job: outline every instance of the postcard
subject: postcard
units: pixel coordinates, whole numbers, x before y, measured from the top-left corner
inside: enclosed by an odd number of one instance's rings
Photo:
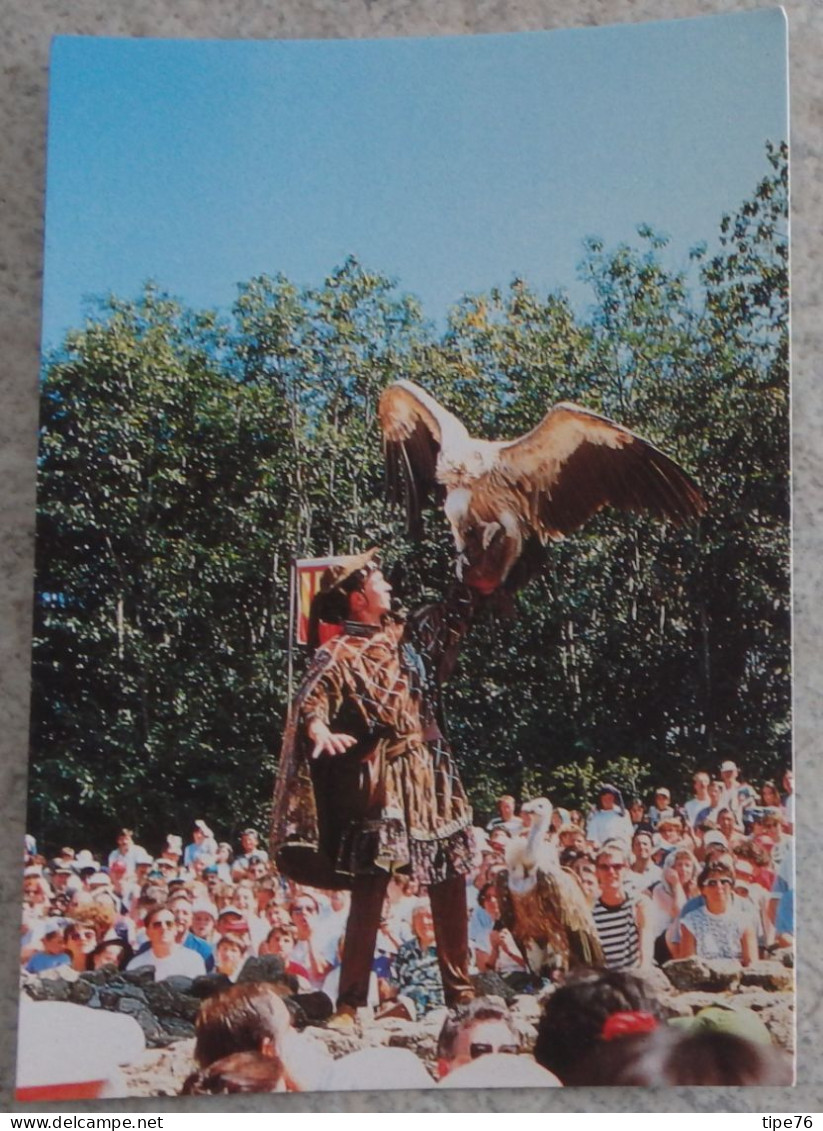
[[[522,34],[397,40],[252,42],[58,37],[51,60],[29,803],[23,882],[18,1099],[26,1101],[382,1088],[789,1083],[794,1077],[794,896],[789,549],[788,163],[786,25],[780,9],[680,21]]]

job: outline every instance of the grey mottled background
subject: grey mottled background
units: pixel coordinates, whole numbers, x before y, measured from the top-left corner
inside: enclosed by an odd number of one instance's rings
[[[233,38],[372,37],[504,32],[684,17],[766,6],[729,0],[439,0],[100,0],[0,0],[0,344],[0,578],[0,801],[5,819],[0,824],[0,1009],[0,1105],[8,1111],[14,1062],[20,886],[19,869],[25,793],[39,322],[40,318],[48,51],[52,34]],[[821,562],[823,558],[823,474],[817,455],[817,438],[823,423],[819,359],[823,329],[820,305],[823,207],[823,0],[786,0],[790,34],[794,421],[794,531],[796,752],[801,810],[799,839],[800,961],[798,1004],[799,1082],[796,1090],[587,1090],[391,1093],[246,1098],[233,1101],[174,1100],[177,1110],[388,1111],[820,1111],[823,1106],[822,1010],[823,950],[820,911],[823,900],[823,871],[818,860],[821,793],[817,735],[823,725],[823,696],[818,643],[823,633]],[[85,1105],[88,1109],[164,1111],[168,1100]]]

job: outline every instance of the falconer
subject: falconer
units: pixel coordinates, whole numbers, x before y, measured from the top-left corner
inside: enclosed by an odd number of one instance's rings
[[[340,632],[317,650],[290,710],[275,792],[272,843],[280,870],[297,882],[328,889],[351,888],[352,896],[344,942],[336,1021],[341,1028],[353,1024],[356,1010],[366,1004],[371,966],[384,897],[392,874],[410,874],[427,890],[431,903],[438,959],[447,1004],[454,1005],[474,996],[468,976],[467,914],[465,876],[472,861],[471,809],[436,717],[438,683],[453,666],[458,645],[468,626],[473,601],[463,590],[448,603],[427,606],[405,621],[392,611],[391,589],[372,551],[340,558],[325,571],[311,614],[310,643],[316,643],[319,621],[340,625]]]

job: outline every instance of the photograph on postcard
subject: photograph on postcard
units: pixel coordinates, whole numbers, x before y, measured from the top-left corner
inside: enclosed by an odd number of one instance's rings
[[[528,34],[371,41],[202,41],[58,37],[51,55],[28,824],[24,849],[18,1099],[392,1088],[792,1083],[794,1071],[794,904],[790,574],[787,91],[785,15],[775,9],[691,20]]]

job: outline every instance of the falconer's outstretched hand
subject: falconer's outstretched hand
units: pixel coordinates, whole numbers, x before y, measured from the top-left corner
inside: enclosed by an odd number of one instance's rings
[[[341,754],[356,744],[356,738],[346,733],[333,733],[326,724],[315,718],[307,728],[307,735],[314,745],[310,756],[313,761],[323,753],[333,756]]]

